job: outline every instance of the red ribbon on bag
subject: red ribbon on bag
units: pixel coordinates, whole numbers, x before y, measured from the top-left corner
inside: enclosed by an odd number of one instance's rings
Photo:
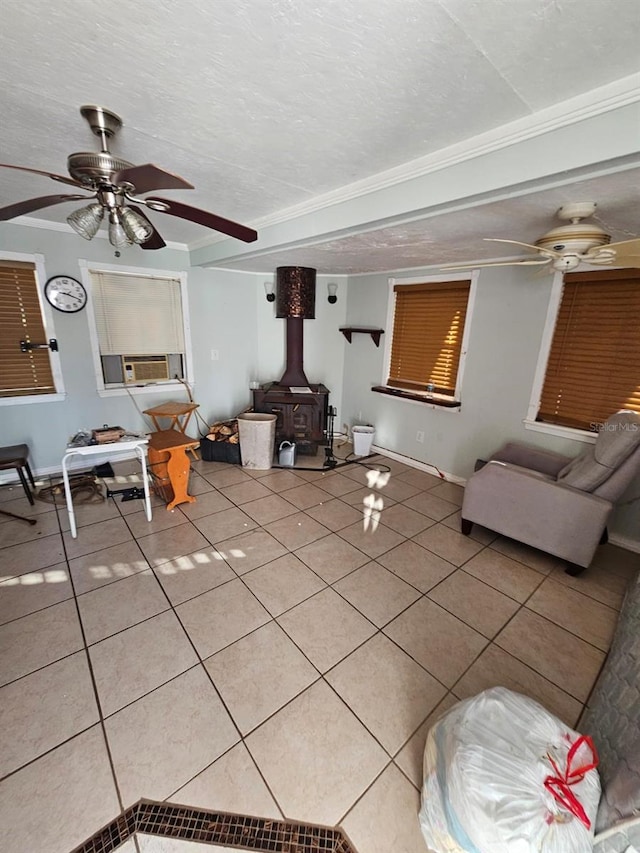
[[[581,781],[587,772],[598,766],[598,756],[591,737],[583,735],[574,742],[567,755],[565,768],[562,772],[551,755],[546,754],[555,772],[556,776],[548,775],[544,781],[544,786],[557,801],[581,821],[587,829],[591,829],[591,822],[578,799],[572,791],[570,786],[574,785]],[[572,764],[576,753],[583,744],[587,747],[591,754],[591,761],[574,768]]]

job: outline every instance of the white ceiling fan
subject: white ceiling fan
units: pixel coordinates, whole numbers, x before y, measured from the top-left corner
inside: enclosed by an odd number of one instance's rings
[[[549,265],[549,270],[564,272],[575,270],[581,263],[629,268],[640,268],[640,238],[610,244],[611,237],[599,225],[582,221],[594,215],[597,206],[595,202],[583,202],[564,205],[557,212],[558,219],[571,224],[564,224],[553,229],[546,233],[533,244],[508,239],[494,238],[483,238],[488,241],[517,245],[537,252],[537,257],[524,257],[520,259],[443,265],[441,269],[468,269],[480,267],[520,265],[524,266],[541,265]]]

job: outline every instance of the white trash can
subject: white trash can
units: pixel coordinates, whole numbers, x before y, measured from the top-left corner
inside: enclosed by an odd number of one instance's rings
[[[268,469],[272,468],[275,440],[275,432],[277,416],[272,414],[254,413],[243,413],[238,415],[239,438],[242,466],[251,469]]]
[[[354,452],[356,456],[364,456],[369,455],[375,434],[375,428],[367,425],[356,425],[352,429]]]

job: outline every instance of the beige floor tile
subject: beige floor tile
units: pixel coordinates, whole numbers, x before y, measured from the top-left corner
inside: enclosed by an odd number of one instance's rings
[[[408,471],[397,473],[397,478],[410,484],[417,486],[421,489],[431,489],[443,482],[442,478],[430,473],[416,469],[411,469]]]
[[[0,689],[0,777],[10,773],[97,722],[99,718],[93,687],[85,652],[81,651],[39,670]]]
[[[239,639],[270,620],[269,614],[239,579],[225,584],[180,605],[176,609],[178,615],[201,657],[206,658]]]
[[[197,528],[210,542],[214,544],[239,535],[255,528],[259,525],[248,515],[239,508],[235,507],[231,509],[221,511],[197,520],[194,523]]]
[[[222,756],[169,798],[173,802],[200,808],[278,819],[282,817],[281,813],[243,743],[239,743]]]
[[[498,534],[478,524],[474,524],[468,538],[472,539],[484,545],[489,545],[498,538]],[[459,511],[442,520],[442,524],[454,530],[459,533],[461,532],[461,511]]]
[[[192,470],[197,472],[201,476],[203,477],[207,474],[212,474],[219,471],[230,470],[230,463],[214,461],[209,461],[201,459],[195,459],[191,458],[190,464]]]
[[[107,717],[198,663],[198,659],[176,616],[171,610],[132,627],[90,647],[90,654],[103,716]]]
[[[300,560],[293,554],[287,554],[271,562],[244,575],[243,580],[272,616],[277,616],[314,594],[324,587],[325,583]]]
[[[165,508],[158,508],[153,513],[152,521],[148,521],[144,512],[134,513],[126,516],[126,521],[134,537],[139,538],[173,528],[185,523],[184,515],[176,508],[170,511]]]
[[[488,638],[493,638],[512,616],[520,606],[517,602],[459,569],[444,580],[428,593],[429,598]]]
[[[300,512],[271,523],[266,526],[267,531],[291,551],[296,550],[328,534],[329,530],[304,513]]]
[[[72,559],[131,539],[132,535],[124,519],[117,517],[82,527],[77,529],[77,538],[72,538],[70,532],[64,532],[63,537],[68,559]]]
[[[353,492],[343,495],[340,499],[360,512],[360,517],[362,517],[366,509],[371,507],[373,502],[381,510],[398,502],[385,493],[369,488],[360,488]]]
[[[458,505],[443,499],[435,495],[430,491],[424,491],[404,501],[404,505],[413,509],[436,521],[439,521],[455,513],[458,509]]]
[[[443,700],[439,703],[396,756],[394,762],[417,788],[421,789],[424,780],[423,771],[423,761],[427,735],[432,726],[451,708],[459,701],[451,693],[447,693]]]
[[[77,596],[84,593],[130,576],[149,568],[148,564],[136,542],[132,540],[68,561]]]
[[[421,593],[375,562],[370,562],[334,584],[334,588],[354,606],[378,627],[382,627],[418,598]]]
[[[260,478],[260,483],[268,488],[273,492],[279,493],[296,487],[304,484],[304,480],[298,476],[292,471],[282,471],[268,472],[265,477]]]
[[[583,703],[587,697],[604,659],[604,653],[560,627],[523,607],[497,637],[495,643]]]
[[[457,569],[454,565],[411,541],[406,541],[395,548],[378,557],[377,561],[398,576],[422,592],[426,592]]]
[[[492,548],[528,566],[543,574],[549,574],[556,565],[565,564],[556,557],[522,543],[516,541],[500,535],[491,545]]]
[[[418,820],[418,813],[420,806],[420,797],[415,788],[394,765],[390,765],[374,783],[341,823],[345,831],[357,850],[371,853],[423,853],[427,851]]]
[[[487,639],[455,617],[428,599],[422,598],[384,628],[384,632],[428,671],[445,685],[451,687],[487,644]]]
[[[87,593],[78,597],[78,605],[88,645],[95,643],[163,611],[169,609],[169,604],[153,572],[149,569],[130,577]]]
[[[627,579],[607,568],[590,566],[585,572],[578,576],[572,577],[566,573],[564,567],[555,568],[549,576],[556,582],[584,594],[617,610],[620,609],[628,583]]]
[[[387,504],[391,501],[398,502],[407,500],[419,494],[422,490],[420,486],[405,481],[392,474],[385,484],[383,474],[376,481],[374,485],[376,493],[381,495]]]
[[[115,503],[121,516],[126,518],[127,516],[139,513],[144,513],[144,505],[143,501],[139,499],[128,501],[117,500]],[[151,491],[150,496],[150,502],[153,514],[161,511],[165,511],[167,503],[162,498]],[[62,510],[64,513],[66,510]]]
[[[295,487],[288,490],[282,493],[282,497],[298,509],[302,510],[318,506],[331,500],[331,495],[324,490],[313,483],[303,483]]]
[[[331,589],[325,589],[277,618],[279,623],[319,671],[324,673],[345,657],[376,632],[376,628],[347,602]]]
[[[118,507],[114,499],[107,499],[100,503],[90,504],[74,503],[74,512],[77,529],[114,518],[120,518],[120,513]],[[63,505],[60,509],[59,514],[60,528],[64,531],[69,531],[70,527],[68,512],[63,500]],[[142,500],[138,503],[142,506]]]
[[[73,590],[66,562],[33,572],[25,573],[7,580],[0,584],[0,625],[73,597]]]
[[[381,466],[375,469],[367,467],[370,463],[363,465],[355,463],[339,469],[339,473],[354,480],[361,486],[373,488],[373,481],[378,480],[380,475],[384,476],[385,482],[389,480],[390,476],[389,472],[382,472]]]
[[[191,470],[189,478],[187,492],[189,495],[198,496],[208,493],[214,490],[214,487],[206,480],[196,472],[192,471]]]
[[[138,539],[138,543],[146,558],[152,566],[156,566],[179,557],[195,553],[201,550],[205,552],[210,549],[210,543],[201,532],[194,527],[192,523],[186,522],[173,528],[148,536],[144,536]]]
[[[297,550],[295,555],[328,583],[332,583],[369,561],[369,557],[336,534],[330,534]]]
[[[38,515],[34,514],[30,517],[36,519],[36,525],[31,525],[17,519],[13,520],[0,517],[3,521],[0,525],[0,549],[35,540],[54,534],[58,534],[60,530],[56,513],[49,512]]]
[[[599,546],[596,551],[591,566],[604,568],[627,579],[630,579],[636,576],[640,570],[640,553],[630,551],[615,545],[608,543],[609,544]]]
[[[617,611],[549,578],[536,590],[527,603],[527,607],[585,640],[605,652],[609,649],[614,633],[618,617]]]
[[[393,474],[397,475],[404,474],[408,474],[416,471],[416,468],[405,464],[401,462],[383,454],[378,453],[370,462],[366,463],[383,469],[387,468]]]
[[[162,800],[181,787],[239,740],[237,732],[202,667],[198,666],[181,675],[108,718],[105,725],[114,765],[125,808],[141,797]]]
[[[382,510],[380,518],[384,525],[407,537],[411,537],[431,526],[437,522],[403,504],[396,504]]]
[[[376,557],[392,549],[405,540],[404,536],[380,523],[376,523],[373,515],[370,519],[366,519],[339,531],[339,535],[372,558]]]
[[[461,566],[482,550],[483,546],[479,543],[457,532],[442,524],[436,524],[414,537],[414,541],[443,558],[456,565]]]
[[[1,565],[0,570],[0,581],[28,572],[33,572],[46,567],[57,564],[65,560],[65,554],[62,544],[62,537],[59,534],[8,547],[0,550]]]
[[[0,684],[5,684],[36,670],[83,648],[83,639],[75,602],[69,600],[21,618],[0,627],[0,645],[1,653]]]
[[[461,507],[464,497],[464,486],[451,482],[441,482],[433,488],[429,489],[429,493]]]
[[[0,496],[0,502],[3,510],[30,518],[37,518],[44,514],[51,513],[56,514],[56,504],[37,500],[31,505],[20,488],[20,492],[22,496],[16,496],[15,492],[5,500]],[[11,523],[11,518],[0,515],[0,524],[5,523]],[[23,526],[30,527],[28,524]]]
[[[112,820],[119,812],[118,800],[101,727],[97,725],[55,749],[0,783],[0,824],[5,830],[3,834],[3,853],[24,853],[34,851],[50,853],[67,853],[93,835],[97,829]]]
[[[469,669],[455,685],[453,689],[456,695],[462,699],[469,698],[486,689],[497,686],[502,686],[514,691],[528,696],[538,702],[570,726],[574,727],[582,709],[582,704],[573,697],[492,642],[482,653]]]
[[[283,497],[279,495],[272,494],[272,495],[243,505],[243,511],[245,512],[260,525],[264,525],[269,523],[294,514],[298,511],[296,507],[290,503]]]
[[[217,549],[221,555],[238,575],[242,575],[254,569],[288,553],[287,549],[265,531],[261,529],[256,529],[235,538],[226,540],[218,544]]]
[[[336,472],[331,475],[326,477],[321,481],[314,481],[314,484],[335,497],[339,497],[353,491],[357,490],[359,486],[357,482]]]
[[[357,649],[327,674],[326,678],[360,720],[390,754],[394,755],[444,696],[447,689],[381,633],[377,634]]]
[[[250,481],[220,488],[221,493],[236,505],[240,505],[263,498],[271,496],[272,492],[259,481],[250,478]]]
[[[306,510],[307,514],[331,531],[337,531],[352,524],[357,522],[362,519],[362,510],[358,509],[349,505],[342,500],[337,499],[330,499],[317,506],[311,507]]]
[[[210,483],[218,489],[238,484],[251,482],[252,478],[239,466],[226,464],[223,468],[218,468],[212,471],[208,470],[200,470],[199,473]]]
[[[511,558],[499,553],[491,548],[487,548],[475,556],[464,565],[464,570],[475,577],[519,602],[524,602],[543,581],[543,576],[538,572]]]
[[[231,580],[235,579],[236,575],[229,566],[217,549],[210,546],[191,555],[187,555],[161,564],[155,568],[155,574],[171,602],[175,606]]]
[[[387,761],[386,754],[353,714],[326,683],[318,681],[246,738],[246,745],[256,761],[276,800],[287,818],[333,826],[380,772]]]
[[[243,735],[247,734],[301,692],[320,676],[315,669],[276,623],[271,622],[236,642],[204,662],[233,719]]]

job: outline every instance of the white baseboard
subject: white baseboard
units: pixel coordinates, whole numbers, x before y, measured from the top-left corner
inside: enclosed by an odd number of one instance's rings
[[[376,445],[372,445],[371,451],[400,462],[410,467],[427,472],[436,476],[442,476],[445,481],[455,483],[464,486],[466,483],[466,479],[440,470],[431,464],[422,462],[390,450],[380,447]]]
[[[624,536],[620,536],[616,534],[609,534],[609,543],[630,551],[636,553],[640,553],[640,542]]]

